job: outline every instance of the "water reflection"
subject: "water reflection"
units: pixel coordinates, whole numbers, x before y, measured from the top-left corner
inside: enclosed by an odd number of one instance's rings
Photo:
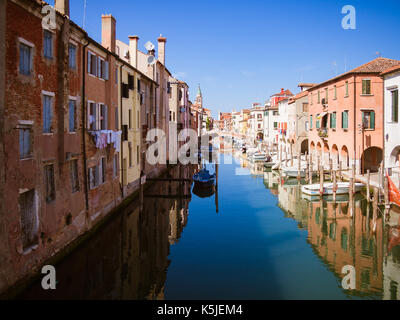
[[[385,223],[380,209],[373,207],[372,203],[368,203],[362,195],[355,198],[353,208],[353,215],[348,199],[333,201],[322,200],[308,201],[302,198],[301,189],[297,181],[290,184],[283,183],[279,176],[271,172],[264,172],[264,184],[273,194],[277,195],[280,207],[286,217],[296,220],[299,228],[307,230],[307,240],[316,255],[337,278],[339,286],[343,277],[342,268],[347,265],[354,266],[356,271],[356,290],[346,291],[349,297],[353,296],[374,298],[399,299],[400,263],[400,250],[399,213],[391,212],[391,219]],[[392,242],[388,241],[392,234]]]
[[[57,290],[51,291],[42,290],[39,281],[18,298],[25,299],[164,299],[164,285],[166,278],[166,271],[170,262],[168,258],[170,245],[178,242],[188,219],[188,206],[191,199],[191,183],[187,181],[157,182],[142,194],[142,202],[138,200],[131,203],[126,209],[119,213],[81,247],[56,266],[57,272]],[[182,166],[173,168],[167,177],[177,179],[191,179],[194,168],[189,166]]]

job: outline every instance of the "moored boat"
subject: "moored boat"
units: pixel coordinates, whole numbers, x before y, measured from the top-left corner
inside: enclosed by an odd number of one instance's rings
[[[303,193],[311,196],[315,196],[320,195],[320,184],[311,184],[313,185],[308,185],[302,186],[302,191]],[[337,187],[336,194],[347,194],[349,193],[349,189],[350,183],[348,182],[339,182],[338,184],[337,182]],[[322,194],[325,195],[332,195],[333,193],[333,183],[324,183],[323,186],[323,190]],[[356,193],[362,190],[362,189],[365,185],[362,183],[355,183],[355,188],[354,192]]]
[[[215,174],[211,175],[210,174],[208,170],[204,168],[205,169],[200,170],[198,173],[194,174],[193,179],[195,186],[200,187],[211,187],[213,186],[215,182],[216,176]]]

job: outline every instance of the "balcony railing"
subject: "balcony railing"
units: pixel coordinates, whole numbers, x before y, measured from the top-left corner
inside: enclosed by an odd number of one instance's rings
[[[328,138],[328,129],[326,128],[320,128],[319,127],[318,132],[319,137],[324,138],[322,139],[327,138]]]

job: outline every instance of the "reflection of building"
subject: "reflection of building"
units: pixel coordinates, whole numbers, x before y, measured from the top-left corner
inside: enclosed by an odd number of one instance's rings
[[[358,295],[373,295],[381,293],[383,286],[383,269],[382,271],[383,259],[382,245],[383,239],[383,227],[381,218],[377,219],[376,224],[376,234],[372,233],[373,223],[372,207],[366,205],[366,201],[356,200],[355,204],[353,217],[350,216],[349,202],[341,203],[335,205],[331,202],[311,202],[308,213],[308,229],[309,233],[308,240],[319,257],[330,266],[336,275],[341,279],[342,277],[342,268],[347,265],[354,266],[356,271],[356,291],[351,294]]]
[[[190,194],[190,182],[158,182],[144,192],[143,203],[138,199],[129,204],[124,210],[115,214],[113,218],[86,243],[57,265],[57,289],[51,292],[42,290],[40,281],[23,293],[21,299],[125,299],[164,299],[164,285],[166,278],[166,272],[169,265],[169,245],[179,238],[187,220],[187,213],[190,197],[176,197]],[[173,178],[189,178],[194,170],[189,166],[176,166],[169,171],[169,176]]]

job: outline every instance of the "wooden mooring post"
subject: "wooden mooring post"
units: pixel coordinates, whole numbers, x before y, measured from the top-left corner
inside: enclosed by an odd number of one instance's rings
[[[373,230],[374,234],[376,231],[376,227],[378,212],[379,194],[379,189],[376,187],[374,187],[373,198]]]
[[[324,192],[324,177],[323,166],[320,166],[320,195],[322,199]]]
[[[366,197],[368,202],[372,201],[371,200],[370,195],[370,170],[367,170],[367,180],[366,189],[367,187],[366,193]]]
[[[351,177],[349,183],[349,202],[350,212],[350,216],[353,217],[354,213],[354,179],[355,178]]]
[[[333,177],[333,202],[336,203],[336,197],[337,187],[337,183],[336,170],[333,174],[332,179]]]

